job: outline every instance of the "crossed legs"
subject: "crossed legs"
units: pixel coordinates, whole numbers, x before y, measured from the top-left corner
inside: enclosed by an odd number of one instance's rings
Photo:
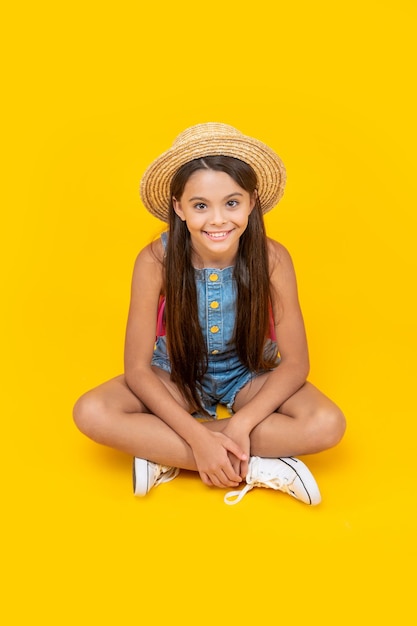
[[[80,430],[96,442],[157,463],[197,471],[191,448],[179,435],[159,418],[149,413],[146,408],[128,387],[123,376],[119,376],[88,392],[79,399],[74,408],[74,420]],[[254,428],[251,434],[251,455],[265,457],[284,457],[315,453],[334,446],[339,442],[345,432],[345,419],[339,408],[315,387],[311,383],[306,384],[272,414]],[[235,405],[236,410],[247,403],[265,382],[266,374],[257,378],[237,395]],[[158,374],[176,400],[187,410],[184,400],[165,372],[158,369]],[[227,423],[227,419],[204,422],[204,426],[221,432]]]

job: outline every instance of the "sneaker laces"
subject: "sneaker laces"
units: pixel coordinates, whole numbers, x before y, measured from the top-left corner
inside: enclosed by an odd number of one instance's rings
[[[243,498],[246,493],[256,486],[254,482],[253,484],[246,484],[243,489],[239,490],[229,491],[224,497],[224,502],[229,505],[233,505],[238,503]]]
[[[160,472],[156,475],[154,486],[156,486],[161,483],[168,482],[172,480],[177,477],[181,469],[174,467],[161,465],[157,465],[157,469]]]
[[[224,502],[229,505],[237,504],[249,491],[255,487],[261,487],[272,488],[294,496],[294,492],[290,488],[297,477],[296,474],[292,480],[291,480],[286,476],[273,475],[265,472],[260,466],[260,461],[259,457],[252,457],[248,473],[246,479],[247,484],[242,489],[228,492],[224,497]]]

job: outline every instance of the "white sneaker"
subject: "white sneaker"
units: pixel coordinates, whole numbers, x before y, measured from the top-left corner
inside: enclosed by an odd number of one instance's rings
[[[301,461],[293,457],[281,458],[273,458],[251,457],[249,462],[248,473],[246,477],[246,485],[241,491],[232,491],[227,493],[224,498],[225,503],[231,505],[238,503],[249,490],[256,486],[270,488],[284,492],[305,503],[311,505],[319,504],[321,500],[319,489],[313,476],[305,464]]]
[[[152,487],[172,480],[178,475],[180,470],[178,468],[157,464],[142,458],[134,457],[133,460],[133,490],[135,495],[140,496],[146,495]]]

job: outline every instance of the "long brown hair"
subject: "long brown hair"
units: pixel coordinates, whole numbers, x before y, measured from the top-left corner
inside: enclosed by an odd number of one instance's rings
[[[197,296],[194,271],[192,263],[192,242],[186,223],[176,215],[171,201],[169,220],[169,235],[165,259],[166,329],[168,351],[171,364],[171,377],[194,410],[205,413],[198,394],[201,380],[207,368],[207,348],[199,322]],[[249,216],[248,226],[240,238],[238,252],[234,268],[234,277],[237,288],[236,318],[234,332],[234,344],[241,362],[254,372],[274,367],[275,359],[264,357],[264,346],[269,324],[270,286],[266,233],[260,204],[257,197],[255,206]],[[211,156],[189,162],[178,170],[171,183],[171,198],[181,199],[187,180],[196,170],[207,169],[225,172],[241,187],[252,195],[257,187],[256,175],[249,165],[235,158],[222,156]]]

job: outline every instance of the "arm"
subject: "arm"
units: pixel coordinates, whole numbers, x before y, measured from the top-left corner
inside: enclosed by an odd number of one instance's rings
[[[226,486],[236,485],[240,477],[233,469],[228,456],[228,451],[241,458],[243,454],[236,443],[223,434],[211,432],[195,419],[173,396],[152,367],[151,363],[154,347],[158,303],[163,281],[162,264],[162,247],[159,242],[144,248],[137,258],[133,274],[131,298],[126,334],[125,351],[125,378],[129,387],[151,413],[160,418],[188,443],[193,452],[200,475],[205,483]]]
[[[258,424],[275,411],[305,383],[309,369],[309,362],[306,335],[301,311],[298,298],[296,279],[293,265],[290,255],[282,245],[274,241],[268,240],[271,272],[271,291],[277,341],[281,357],[281,361],[278,367],[270,372],[265,383],[255,396],[243,407],[236,412],[230,423],[232,431],[236,428],[248,434]]]

